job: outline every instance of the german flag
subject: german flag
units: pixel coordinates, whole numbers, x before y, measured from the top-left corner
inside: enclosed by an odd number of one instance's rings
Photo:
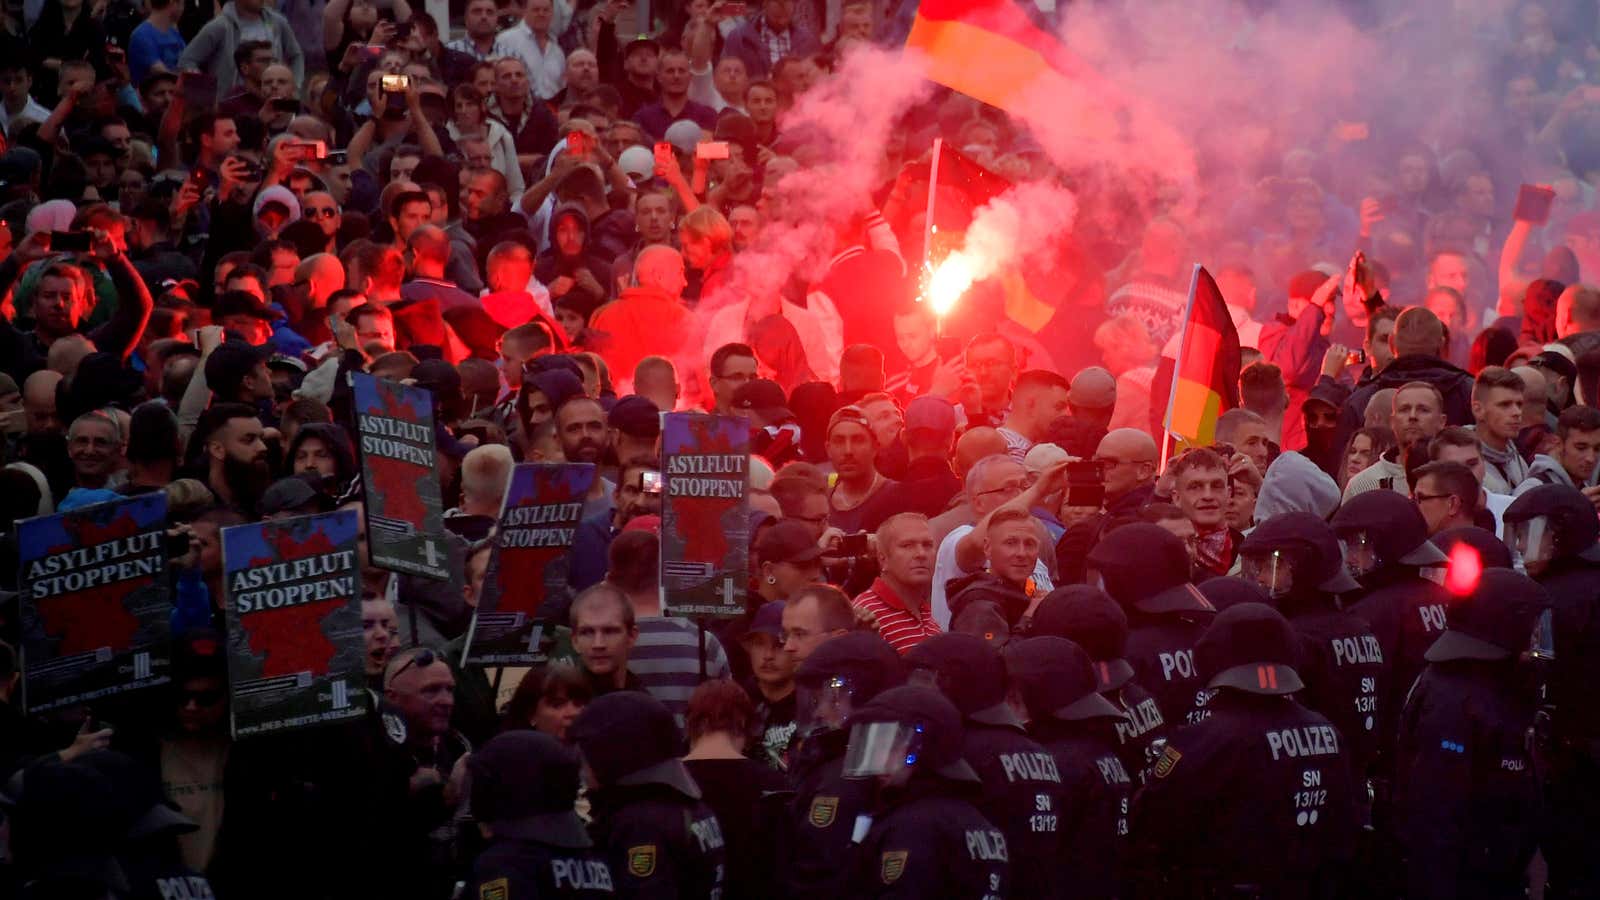
[[[1103,89],[1100,77],[1068,52],[1055,36],[1035,23],[1015,0],[922,0],[905,46],[921,50],[929,60],[928,78],[992,106],[1015,112],[1027,105],[1037,106],[1042,99],[1082,94],[1088,81]]]
[[[1240,372],[1240,341],[1222,294],[1213,279],[1202,266],[1196,265],[1191,285],[1181,339],[1175,363],[1162,362],[1173,366],[1164,425],[1170,435],[1187,441],[1195,447],[1213,444],[1217,421],[1223,412],[1238,406],[1238,383]],[[1158,384],[1164,374],[1158,369]]]

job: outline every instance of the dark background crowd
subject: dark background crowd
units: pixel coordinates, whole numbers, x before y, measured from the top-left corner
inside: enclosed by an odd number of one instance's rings
[[[1060,147],[1039,109],[1001,111],[944,89],[899,90],[896,58],[918,9],[915,0],[691,0],[659,6],[622,0],[280,0],[23,0],[0,20],[0,530],[0,896],[52,897],[1041,897],[1599,897],[1600,464],[1600,27],[1591,4],[1552,0],[1444,11],[1351,2],[1323,10],[1349,38],[1329,68],[1284,67],[1281,97],[1191,71],[1149,91],[1179,121],[1203,111],[1188,164],[1154,178]],[[361,562],[366,718],[274,736],[231,738],[220,533],[233,525],[364,507],[349,376],[359,371],[430,390],[453,579],[431,582]],[[169,502],[171,683],[41,715],[24,709],[15,522],[159,490]],[[698,623],[662,614],[661,413],[699,410],[749,421],[749,576],[739,617]],[[513,466],[530,461],[597,465],[561,585],[542,606],[548,665],[461,666]],[[1213,272],[1239,338],[1237,397],[1205,447],[1168,442],[1160,360],[1178,358],[1193,263]],[[992,269],[943,317],[920,300],[924,264],[955,248],[986,197],[1053,191],[1076,211],[1048,229],[1020,220]],[[1148,86],[1171,36],[1137,5],[1039,5],[1038,24],[1104,40],[1075,46],[1134,93]],[[1246,4],[1209,20],[1234,64],[1247,67],[1299,54],[1289,5]],[[945,175],[929,190],[935,139]]]

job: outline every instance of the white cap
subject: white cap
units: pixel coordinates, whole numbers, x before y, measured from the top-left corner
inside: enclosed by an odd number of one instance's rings
[[[647,180],[654,175],[654,155],[651,149],[641,145],[634,145],[624,149],[618,158],[618,166],[637,184]]]
[[[702,130],[698,124],[690,120],[678,120],[670,125],[665,134],[664,139],[675,147],[680,153],[694,153],[702,135]]]

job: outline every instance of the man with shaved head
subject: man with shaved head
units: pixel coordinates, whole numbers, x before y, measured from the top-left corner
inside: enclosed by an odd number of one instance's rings
[[[445,275],[451,257],[451,242],[447,233],[440,227],[428,223],[414,228],[406,242],[411,261],[411,279],[401,288],[401,298],[405,301],[438,300],[441,312],[447,312],[453,309],[479,306],[478,300],[462,289]]]
[[[623,290],[617,299],[595,310],[589,324],[592,329],[609,336],[610,340],[602,355],[614,376],[632,373],[644,357],[656,355],[676,360],[687,348],[702,346],[692,336],[698,330],[693,316],[680,297],[686,284],[683,258],[677,250],[665,245],[651,245],[641,250],[635,260],[631,285]]]
[[[1136,520],[1140,510],[1151,502],[1154,492],[1159,453],[1155,441],[1143,429],[1121,428],[1109,432],[1099,443],[1093,459],[1099,465],[1105,485],[1105,497],[1102,509],[1090,512],[1068,527],[1057,544],[1056,552],[1061,584],[1083,582],[1087,555],[1103,534],[1116,524]]]
[[[308,309],[321,309],[326,307],[330,296],[335,292],[343,288],[345,283],[345,273],[344,268],[338,257],[330,253],[319,253],[308,256],[298,264],[295,273],[296,282],[305,282],[307,286]]]

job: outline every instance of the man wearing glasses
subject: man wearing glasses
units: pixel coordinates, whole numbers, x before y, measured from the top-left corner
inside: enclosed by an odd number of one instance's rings
[[[744,343],[729,343],[721,346],[713,353],[710,364],[710,381],[715,404],[711,411],[717,415],[732,416],[740,415],[733,403],[735,391],[757,377],[758,365],[754,350]]]
[[[302,204],[302,217],[316,223],[327,239],[326,252],[336,252],[335,240],[342,223],[342,212],[338,203],[330,192],[323,191],[314,191],[307,194]]]
[[[1120,428],[1107,433],[1098,446],[1093,460],[1099,464],[1105,488],[1104,509],[1087,511],[1087,515],[1074,517],[1075,509],[1063,509],[1063,520],[1071,522],[1055,548],[1062,583],[1081,583],[1086,576],[1086,556],[1113,522],[1135,520],[1140,510],[1151,502],[1154,495],[1158,449],[1149,433],[1133,428]]]
[[[995,334],[984,334],[973,338],[966,350],[965,367],[972,377],[960,394],[969,425],[995,427],[1004,424],[1010,409],[1016,374],[1016,350],[1005,338]]]
[[[989,521],[992,514],[1003,507],[1015,507],[1026,511],[1040,505],[1044,498],[1060,489],[1065,470],[1065,461],[1048,468],[1032,483],[1026,469],[1003,453],[980,459],[967,474],[966,490],[976,521],[976,525],[962,525],[949,532],[940,543],[935,563],[930,605],[931,615],[942,629],[949,630],[950,614],[946,586],[949,581],[985,570],[988,563],[987,543]],[[1042,557],[1034,565],[1034,589],[1040,597],[1054,588],[1046,561]],[[1042,542],[1048,535],[1036,518],[1034,524]]]

